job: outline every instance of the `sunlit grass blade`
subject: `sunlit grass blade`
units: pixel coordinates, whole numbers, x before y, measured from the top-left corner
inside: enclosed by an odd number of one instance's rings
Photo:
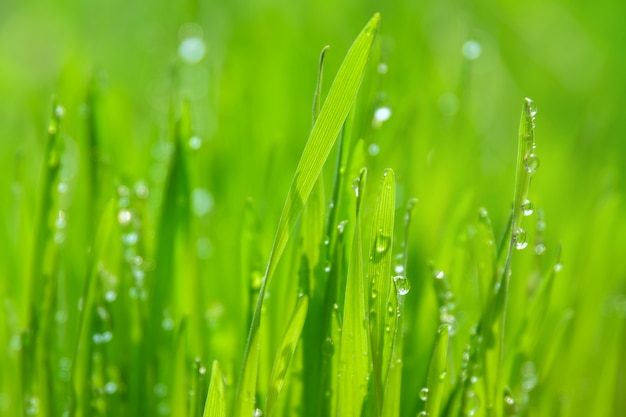
[[[538,167],[539,161],[535,152],[536,148],[535,139],[535,122],[536,108],[533,101],[526,98],[523,106],[519,131],[516,176],[510,222],[498,255],[498,264],[494,276],[492,287],[489,293],[479,328],[479,332],[484,336],[485,344],[483,363],[485,370],[485,381],[488,415],[500,416],[503,411],[504,402],[499,399],[503,397],[504,385],[504,334],[506,326],[506,312],[513,251],[524,249],[527,245],[527,238],[525,230],[521,227],[523,214],[529,203],[527,199],[531,178]]]
[[[360,210],[366,183],[367,170],[363,169],[355,189],[357,195],[356,216],[351,257],[348,268],[347,279],[343,309],[343,314],[341,340],[339,355],[337,410],[337,416],[356,417],[361,415],[361,409],[368,385],[367,377],[369,369],[369,357],[367,331],[364,325],[364,317],[366,317],[365,302],[365,280],[363,268],[363,256],[360,217]]]
[[[439,416],[444,391],[444,387],[446,379],[447,365],[447,354],[449,338],[449,325],[442,325],[439,329],[438,335],[430,365],[428,374],[427,387],[420,392],[420,397],[426,401],[423,416]]]
[[[383,416],[399,416],[401,403],[401,391],[403,358],[405,298],[410,289],[410,285],[406,275],[408,256],[408,243],[409,229],[413,211],[416,200],[412,199],[408,202],[404,220],[404,237],[402,243],[402,261],[400,268],[396,268],[397,275],[393,277],[396,296],[396,300],[388,308],[388,314],[392,316],[395,320],[391,354],[385,386],[383,402]]]
[[[279,223],[252,321],[244,358],[242,374],[239,384],[234,416],[249,417],[253,410],[259,347],[258,337],[261,317],[261,309],[266,288],[269,284],[286,245],[296,220],[316,181],[355,99],[362,80],[372,44],[379,24],[380,16],[376,14],[357,37],[347,54],[330,88],[328,95],[307,141],[293,179]]]
[[[277,354],[270,379],[269,390],[267,401],[266,412],[268,417],[273,415],[275,405],[282,390],[288,373],[290,363],[300,339],[300,335],[307,315],[308,307],[308,297],[305,295],[299,298]]]
[[[213,361],[209,387],[203,414],[203,417],[226,417],[226,404],[224,388],[224,378],[220,369],[218,361]]]
[[[392,331],[387,332],[386,327],[388,323],[388,304],[391,300],[392,295],[391,290],[392,285],[391,268],[395,207],[395,188],[394,175],[392,169],[385,169],[376,204],[373,211],[371,223],[371,234],[369,242],[369,257],[367,269],[369,300],[368,306],[369,334],[373,364],[374,387],[376,396],[377,409],[379,413],[382,409],[384,386],[388,364],[391,353]]]

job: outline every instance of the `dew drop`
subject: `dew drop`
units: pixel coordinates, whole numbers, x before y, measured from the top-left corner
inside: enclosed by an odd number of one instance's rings
[[[117,296],[117,293],[113,290],[107,290],[105,294],[105,300],[110,303],[116,300]]]
[[[137,197],[141,199],[145,199],[148,198],[150,193],[149,188],[146,182],[142,180],[141,180],[136,183],[135,188],[135,193]]]
[[[192,64],[200,62],[204,57],[206,50],[206,46],[204,42],[200,37],[195,36],[193,37],[189,37],[183,40],[180,45],[178,52],[181,59],[186,62]]]
[[[538,169],[539,165],[539,159],[536,154],[532,153],[529,153],[524,156],[524,164],[525,170],[529,173],[533,173]]]
[[[388,71],[388,66],[386,63],[382,62],[378,65],[377,69],[379,74],[383,75],[387,73]]]
[[[118,212],[118,221],[121,226],[125,226],[129,225],[132,219],[132,214],[129,210],[125,209],[123,209]]]
[[[63,194],[67,192],[68,190],[68,184],[64,182],[60,182],[57,187],[57,191],[61,194]]]
[[[475,60],[481,56],[482,50],[481,44],[474,40],[468,40],[463,44],[462,49],[462,53],[465,58],[469,60]]]
[[[391,109],[388,107],[384,106],[376,109],[374,113],[374,118],[375,122],[382,123],[390,119],[390,118],[392,114]]]
[[[57,128],[56,124],[50,124],[48,127],[48,134],[53,135],[57,133]]]
[[[429,414],[425,411],[421,411],[418,415],[418,417],[427,417],[428,415]]]
[[[117,390],[118,386],[116,382],[110,381],[111,382],[107,382],[104,387],[104,392],[110,395],[111,395],[117,392]]]
[[[377,156],[380,152],[380,146],[376,143],[371,143],[368,147],[368,153],[372,156]]]
[[[134,245],[138,242],[139,238],[139,237],[138,233],[134,232],[129,232],[131,233],[123,234],[122,237],[122,242],[126,245],[130,246]]]
[[[526,98],[526,100],[528,107],[529,111],[529,115],[533,118],[535,117],[538,111],[536,103],[532,100],[528,98]]]
[[[360,188],[360,178],[358,177],[354,179],[352,183],[352,188],[354,191],[357,197],[359,196]]]
[[[253,417],[262,417],[263,413],[261,409],[257,408],[254,410]]]
[[[214,205],[214,199],[212,194],[208,190],[200,188],[197,188],[192,191],[192,207],[195,214],[200,217],[205,215],[209,213],[213,209]]]
[[[390,245],[391,243],[391,239],[383,234],[382,229],[379,229],[375,239],[375,249],[378,254],[382,254],[389,250]]]
[[[202,367],[198,368],[198,373],[201,375],[205,375],[207,371],[205,367],[204,366],[200,366]]]
[[[161,324],[163,329],[167,331],[171,331],[174,327],[174,320],[170,317],[164,317]]]
[[[532,202],[529,200],[527,199],[522,202],[521,207],[522,211],[524,216],[529,216],[533,214],[534,208]]]
[[[331,263],[328,261],[327,261],[324,267],[324,271],[328,273],[331,271],[332,267]]]
[[[563,266],[561,263],[556,263],[553,268],[554,272],[560,272],[562,270]]]
[[[188,144],[189,148],[193,150],[197,150],[201,148],[202,144],[202,140],[200,137],[196,136],[192,136],[189,140]]]
[[[398,275],[393,277],[393,280],[396,288],[397,294],[403,296],[409,293],[410,289],[410,285],[405,275]]]
[[[423,401],[427,401],[428,399],[428,397],[429,389],[425,387],[426,388],[422,388],[419,393],[419,398]]]
[[[343,220],[338,224],[337,229],[339,234],[343,234],[345,230],[345,228],[348,222],[347,220]]]
[[[65,115],[65,108],[62,106],[61,105],[57,105],[54,110],[54,112],[55,116],[59,119],[62,119]]]
[[[513,230],[512,238],[516,249],[518,250],[522,250],[526,248],[528,244],[527,239],[526,231],[523,229],[518,227]]]
[[[545,253],[546,248],[544,244],[542,243],[538,243],[535,247],[534,249],[536,254],[539,255],[543,255],[541,254]]]

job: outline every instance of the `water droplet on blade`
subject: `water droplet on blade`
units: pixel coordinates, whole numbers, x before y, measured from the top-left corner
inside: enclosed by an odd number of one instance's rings
[[[536,154],[532,153],[529,153],[524,156],[524,164],[525,170],[529,173],[535,173],[539,166],[539,159]]]
[[[426,401],[428,400],[428,396],[429,390],[428,388],[422,388],[419,393],[419,396],[422,401]]]
[[[393,277],[393,280],[396,288],[397,294],[402,296],[408,294],[410,290],[410,285],[405,275],[398,275]]]
[[[526,231],[523,229],[518,227],[513,230],[512,237],[514,245],[517,250],[521,250],[526,248],[528,244],[527,239]]]
[[[529,216],[533,214],[534,208],[532,203],[530,200],[526,199],[526,201],[525,199],[521,205],[521,208],[524,216]]]

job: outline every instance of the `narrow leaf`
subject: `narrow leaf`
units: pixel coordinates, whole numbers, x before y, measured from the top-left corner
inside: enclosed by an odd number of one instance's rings
[[[395,203],[395,192],[394,175],[392,170],[387,169],[384,173],[376,205],[373,214],[367,275],[369,281],[369,325],[370,341],[373,360],[374,384],[376,396],[377,410],[381,410],[387,366],[391,352],[384,352],[386,345],[391,346],[391,332],[386,332],[388,304],[391,299],[391,276],[390,272],[392,252]]]
[[[224,379],[221,370],[220,370],[218,361],[214,361],[212,365],[211,378],[203,414],[203,417],[226,417],[226,406],[224,388]]]
[[[362,252],[362,243],[360,221],[360,204],[361,196],[364,190],[366,179],[366,170],[362,169],[358,184],[357,211],[352,250],[348,270],[344,306],[343,322],[339,358],[340,365],[338,383],[338,396],[337,415],[343,417],[360,416],[363,402],[367,389],[367,378],[369,361],[367,333],[363,324],[366,313],[364,296],[365,296]]]
[[[449,325],[441,325],[431,362],[428,375],[427,390],[423,395],[426,399],[425,411],[427,416],[439,416],[443,394],[446,373],[448,344],[449,336]]]
[[[299,298],[277,354],[270,379],[269,391],[267,401],[267,416],[272,417],[275,405],[284,385],[286,377],[288,373],[290,363],[296,349],[308,311],[308,297],[305,295]]]

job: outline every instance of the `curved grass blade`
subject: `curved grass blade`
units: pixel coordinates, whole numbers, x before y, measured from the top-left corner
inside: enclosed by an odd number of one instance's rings
[[[443,395],[447,363],[447,355],[449,336],[449,325],[443,325],[439,327],[439,332],[429,370],[427,381],[427,386],[425,394],[420,394],[426,397],[425,412],[424,416],[439,416]]]
[[[220,370],[218,361],[214,361],[212,365],[211,378],[203,414],[203,417],[226,417],[226,405],[224,387],[224,379],[221,370]]]
[[[246,349],[236,403],[235,416],[249,417],[253,411],[259,352],[259,331],[261,323],[261,309],[266,290],[276,269],[279,260],[284,250],[296,220],[316,181],[352,106],[363,77],[370,51],[380,19],[380,14],[375,14],[355,40],[342,63],[332,84],[325,102],[309,136],[292,182],[280,220],[259,295],[252,321]]]
[[[357,417],[361,415],[361,410],[367,390],[367,379],[369,364],[369,358],[367,332],[362,320],[365,316],[365,287],[362,254],[362,243],[360,221],[360,209],[363,192],[365,187],[367,171],[363,169],[359,178],[358,184],[355,188],[357,195],[356,216],[352,250],[348,270],[344,306],[343,321],[339,359],[339,364],[337,416]]]
[[[275,405],[285,382],[291,360],[295,352],[307,314],[308,308],[308,297],[305,295],[299,298],[277,354],[270,379],[269,391],[267,401],[267,416],[272,417]]]
[[[382,409],[384,386],[386,378],[387,367],[391,353],[385,346],[391,346],[391,331],[387,332],[385,328],[388,324],[387,313],[391,295],[391,276],[390,272],[392,252],[395,205],[395,190],[394,175],[392,169],[385,169],[376,205],[373,213],[367,276],[370,281],[369,286],[369,325],[370,341],[373,363],[374,386],[378,415]]]

